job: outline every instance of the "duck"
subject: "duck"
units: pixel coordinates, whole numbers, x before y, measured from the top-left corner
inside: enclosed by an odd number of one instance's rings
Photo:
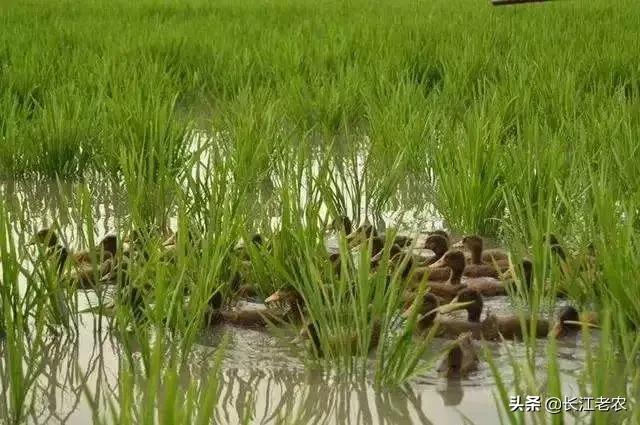
[[[92,263],[95,251],[98,255],[97,260],[101,262],[116,256],[118,247],[118,243],[117,236],[112,234],[103,237],[96,246],[96,251],[87,250],[76,252],[72,252],[61,243],[56,232],[50,228],[42,228],[32,238],[28,245],[33,245],[38,244],[44,246],[47,250],[47,254],[55,254],[60,258],[63,263],[70,259],[75,264]]]
[[[581,314],[577,311],[575,307],[569,306],[565,306],[560,311],[557,323],[552,330],[550,334],[557,338],[574,335],[580,331],[583,326],[594,327],[598,327],[598,315],[594,312],[585,312]]]
[[[468,377],[469,374],[478,370],[479,360],[477,349],[473,340],[471,332],[466,332],[459,335],[453,344],[450,346],[448,351],[438,367],[438,371],[448,379],[460,379]]]
[[[86,250],[74,253],[72,257],[73,261],[77,264],[84,263],[92,263],[94,255],[98,253],[97,261],[102,262],[116,257],[119,249],[118,237],[114,234],[110,234],[103,237],[96,246],[96,250],[92,252],[92,250]]]
[[[442,237],[446,239],[448,244],[450,240],[450,238],[449,233],[442,229],[437,229],[435,230],[429,231],[427,232],[427,236],[437,235]]]
[[[64,267],[70,255],[69,250],[59,242],[56,232],[49,228],[45,228],[36,232],[27,245],[39,245],[44,246],[47,257],[56,260],[56,267],[58,275],[63,275]]]
[[[393,244],[389,249],[389,259],[395,259],[399,255],[403,253],[402,248],[397,244]],[[371,268],[374,269],[379,265],[384,255],[384,248],[376,254],[371,258]]]
[[[350,235],[353,231],[353,227],[351,219],[345,215],[341,215],[334,219],[328,229],[338,232],[344,232],[345,235]]]
[[[432,251],[435,254],[427,260],[425,265],[429,265],[434,263],[440,259],[449,249],[449,244],[448,237],[442,235],[438,233],[435,233],[427,237],[425,241],[424,248]]]
[[[464,268],[464,263],[460,263],[460,261],[464,262],[464,256],[461,257],[451,254],[447,262],[443,262],[437,266],[436,271],[442,270],[446,270],[446,277],[440,273],[436,276],[442,279],[434,280],[434,275],[433,264],[429,266],[422,266],[414,267],[411,258],[400,264],[401,276],[404,282],[408,282],[405,291],[409,293],[416,291],[420,284],[426,282],[427,286],[433,294],[445,300],[450,301],[457,295],[458,291],[467,286],[461,283],[462,271]],[[453,265],[450,268],[448,264]]]
[[[478,308],[476,305],[472,305],[467,296],[457,297],[453,303],[443,304],[440,298],[429,292],[426,292],[421,300],[416,300],[405,304],[405,310],[402,314],[403,318],[408,319],[417,314],[416,328],[420,332],[430,331],[434,326],[436,330],[435,336],[450,339],[454,339],[465,333],[469,333],[474,339],[481,339],[485,333],[484,324],[480,322],[480,312],[476,318],[474,310]],[[448,318],[443,317],[443,314],[458,310],[464,306],[469,309],[469,320],[464,320]]]
[[[264,305],[279,305],[284,307],[286,311],[283,317],[284,320],[292,322],[301,322],[304,317],[304,314],[306,310],[306,305],[303,295],[292,285],[286,285],[286,286],[276,291],[264,300]]]
[[[354,355],[358,354],[361,342],[361,338],[356,334],[330,335],[326,336],[325,343],[335,351],[340,352],[346,348],[350,353]],[[317,325],[313,322],[309,322],[303,326],[300,332],[298,340],[308,340],[315,355],[319,358],[325,357],[325,353],[318,329]],[[381,331],[380,325],[378,321],[372,323],[372,328],[368,346],[366,351],[369,352],[375,349],[379,343]]]
[[[31,240],[30,244],[38,244],[46,246],[46,255],[56,261],[56,270],[59,277],[63,277],[66,264],[71,262],[72,270],[65,278],[72,287],[80,289],[94,289],[103,277],[108,274],[113,269],[117,247],[117,237],[114,235],[109,235],[101,240],[99,244],[100,248],[100,257],[97,263],[92,263],[92,255],[87,252],[72,253],[60,242],[56,232],[49,228],[45,228],[38,231]]]
[[[447,267],[443,265],[436,267],[431,266],[441,259],[448,249],[448,242],[442,235],[436,234],[428,237],[424,247],[433,251],[435,256],[429,257],[424,257],[413,254],[401,253],[397,254],[391,258],[391,262],[394,268],[402,268],[402,277],[407,278],[411,273],[413,280],[420,281],[424,279],[431,281],[446,281],[450,278],[451,270]],[[403,264],[407,256],[410,256],[408,260]]]
[[[464,272],[464,276],[473,277],[488,277],[499,278],[510,269],[509,259],[504,257],[505,253],[498,250],[491,250],[496,252],[492,256],[486,251],[483,253],[483,242],[482,238],[476,235],[470,235],[464,237],[460,243],[463,247],[470,251],[471,255]],[[485,258],[485,252],[487,253]]]
[[[500,338],[511,340],[512,339],[522,339],[523,335],[523,329],[521,325],[521,318],[515,315],[505,316],[498,316],[491,313],[485,320],[480,321],[483,305],[483,298],[480,292],[471,288],[466,288],[459,293],[456,301],[464,306],[460,308],[467,310],[467,318],[469,322],[477,323],[481,324],[482,334],[485,339],[492,340],[496,340]],[[536,322],[535,337],[540,338],[546,337],[549,333],[550,327],[550,321],[538,318]],[[525,328],[527,332],[531,329],[531,318],[525,316]]]
[[[230,309],[224,309],[223,294],[218,288],[212,295],[208,301],[208,311],[206,319],[207,325],[217,325],[222,323],[245,328],[263,328],[271,324],[283,322],[285,318],[282,312],[273,308],[269,308],[260,303],[242,303]]]
[[[249,245],[256,249],[260,248],[261,246],[265,246],[265,240],[263,236],[259,233],[254,233],[249,240],[247,244],[246,240],[242,245],[236,247],[233,251],[236,257],[243,261],[250,261],[251,259],[250,250]],[[272,249],[269,243],[268,250]]]
[[[459,250],[450,250],[438,261],[428,267],[437,269],[441,267],[449,267],[451,275],[449,281],[451,285],[460,285],[463,274],[466,267],[466,260],[464,254]],[[503,282],[494,278],[488,277],[479,277],[475,278],[466,278],[464,282],[465,287],[476,289],[482,294],[488,296],[507,295],[507,285]]]
[[[367,240],[373,237],[377,237],[378,233],[374,226],[370,223],[368,219],[365,219],[364,223],[355,230],[348,234],[347,233],[346,239],[348,243],[350,248],[360,245],[364,240]]]

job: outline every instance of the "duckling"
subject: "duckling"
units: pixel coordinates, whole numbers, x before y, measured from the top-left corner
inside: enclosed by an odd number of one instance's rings
[[[479,357],[470,332],[466,332],[458,336],[456,340],[449,349],[445,357],[440,364],[438,371],[442,373],[449,379],[456,379],[465,378],[471,373],[477,371],[479,362]]]
[[[553,328],[550,334],[557,338],[567,336],[574,335],[580,331],[583,325],[593,327],[597,327],[598,323],[598,315],[594,312],[586,312],[580,315],[574,307],[570,306],[565,306],[560,312],[558,320],[556,324]]]
[[[448,267],[451,271],[450,283],[454,285],[459,285],[466,266],[466,260],[463,253],[458,250],[450,250],[437,262],[429,266],[431,268]],[[488,296],[507,295],[507,288],[505,284],[497,279],[486,277],[470,278],[465,279],[464,283],[466,287],[478,290],[481,293]]]
[[[485,320],[481,322],[482,331],[484,339],[497,339],[498,335],[505,339],[522,339],[523,333],[520,317],[515,315],[507,316],[498,316],[491,314]],[[469,322],[479,322],[483,306],[483,299],[482,295],[479,291],[468,288],[459,293],[457,301],[461,303],[469,303],[463,309],[467,310]],[[544,319],[536,319],[535,337],[542,338],[548,335],[550,326],[549,321]],[[527,332],[530,330],[531,318],[525,317],[525,325]]]
[[[509,270],[510,266],[508,259],[503,258],[499,259],[488,255],[489,261],[484,260],[483,246],[483,242],[482,238],[476,235],[471,235],[469,236],[465,236],[461,242],[462,245],[471,252],[471,258],[464,271],[464,275],[470,277],[489,277],[498,278],[503,274]],[[500,252],[501,257],[505,252]]]

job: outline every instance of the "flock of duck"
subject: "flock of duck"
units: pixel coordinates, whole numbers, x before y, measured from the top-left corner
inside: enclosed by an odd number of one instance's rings
[[[448,232],[436,230],[427,233],[419,254],[415,242],[409,237],[397,235],[390,242],[367,221],[354,231],[349,217],[340,217],[333,222],[331,229],[343,235],[350,249],[371,249],[371,269],[376,270],[384,258],[388,259],[390,273],[395,274],[402,285],[405,309],[398,314],[414,323],[416,333],[435,332],[436,336],[455,340],[443,362],[446,376],[463,376],[477,368],[478,357],[475,351],[473,340],[521,339],[524,332],[532,331],[534,337],[562,337],[579,331],[584,325],[597,326],[597,317],[593,314],[579,314],[575,308],[568,306],[562,308],[556,321],[538,317],[506,316],[487,314],[481,318],[486,298],[506,296],[514,282],[514,271],[507,251],[500,249],[484,249],[483,239],[476,235],[469,235],[452,245]],[[104,284],[115,283],[126,287],[127,264],[141,260],[141,236],[134,232],[122,241],[117,235],[109,234],[99,241],[94,251],[73,252],[62,243],[54,230],[46,228],[36,232],[31,242],[43,246],[47,261],[54,266],[58,274],[77,288],[92,289]],[[318,355],[322,356],[322,346],[317,327],[309,320],[304,296],[290,283],[258,303],[238,303],[234,308],[225,308],[221,292],[216,292],[209,297],[209,323],[227,323],[232,325],[257,327],[279,322],[297,323],[301,326],[300,337],[305,338]],[[139,289],[129,288],[127,301],[134,307],[135,316],[143,315],[144,302]],[[257,293],[237,272],[230,287],[249,298]],[[525,288],[531,286],[533,269],[532,264],[528,259],[522,260],[523,282]],[[340,274],[342,261],[339,253],[328,250],[327,255],[334,273]],[[169,258],[176,249],[177,233],[173,233],[161,246]],[[245,266],[250,267],[252,258],[240,247],[231,251]],[[550,240],[551,250],[561,257],[565,255],[553,236]],[[374,326],[370,348],[376,347],[379,336],[379,326]],[[263,236],[256,235],[248,242],[258,246],[265,244]],[[466,319],[448,316],[452,311],[466,310]],[[429,250],[433,255],[424,255],[423,250]]]

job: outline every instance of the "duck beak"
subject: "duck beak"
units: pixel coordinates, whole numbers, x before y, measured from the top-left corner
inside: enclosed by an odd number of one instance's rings
[[[284,299],[284,295],[282,291],[278,290],[267,298],[264,301],[265,304],[274,303],[281,301]]]
[[[442,257],[441,259],[432,264],[427,267],[430,269],[435,269],[443,267],[446,265],[444,260]]]

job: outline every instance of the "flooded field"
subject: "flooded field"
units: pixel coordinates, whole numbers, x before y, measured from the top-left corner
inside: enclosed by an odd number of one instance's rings
[[[338,424],[342,423],[419,424],[459,423],[496,424],[499,420],[494,378],[484,353],[478,370],[463,379],[447,378],[437,371],[439,361],[426,367],[406,384],[394,389],[376,388],[372,376],[353,377],[309,363],[305,353],[300,351],[299,343],[262,329],[254,329],[222,324],[202,329],[173,385],[181,392],[202,385],[212,373],[219,377],[218,400],[215,411],[216,423],[234,424],[246,421],[263,424],[299,423]],[[46,350],[31,394],[36,402],[26,422],[36,424],[53,423],[86,424],[97,415],[107,420],[113,414],[114,400],[119,400],[119,386],[124,374],[137,374],[139,381],[134,391],[141,396],[150,389],[144,385],[142,349],[135,333],[123,333],[108,318],[91,313],[78,314],[77,334],[57,335],[53,331],[42,336]],[[3,194],[8,204],[18,205],[35,228],[56,221],[60,223],[67,241],[77,240],[82,223],[73,204],[68,202],[78,185],[60,185],[49,183],[38,185],[39,190],[29,193],[20,189],[22,185],[3,185]],[[576,375],[584,366],[585,350],[579,336],[559,341],[558,358],[566,393],[578,393]],[[483,342],[505,382],[514,380],[513,362],[525,361],[527,346],[519,342]],[[96,231],[105,234],[112,232],[123,217],[117,205],[98,197],[93,199],[91,209]],[[75,293],[77,311],[114,300],[114,287],[98,295],[92,290]],[[506,297],[486,299],[483,314],[509,315],[520,308]],[[534,359],[541,377],[546,374],[546,340],[540,340],[534,348]],[[441,355],[451,341],[435,338],[425,358]],[[258,303],[242,303],[241,308],[263,310],[264,306]],[[337,241],[330,237],[326,242],[329,249],[338,249]],[[129,371],[124,364],[129,357],[138,366]],[[453,316],[465,321],[466,312],[457,312]],[[217,351],[224,357],[218,367],[215,360]],[[549,310],[551,315],[565,303],[561,302]],[[597,348],[597,331],[592,341],[593,349]],[[442,223],[437,217],[429,217],[432,223]],[[6,374],[8,370],[5,363],[1,370]],[[5,376],[2,391],[9,379]]]
[[[91,424],[96,425],[425,423],[634,425],[640,423],[640,176],[640,70],[637,59],[640,7],[638,0],[544,1],[501,7],[476,0],[276,0],[24,0],[0,3],[0,407],[0,424]],[[552,415],[537,400],[566,402]],[[574,406],[573,395],[599,404]]]

